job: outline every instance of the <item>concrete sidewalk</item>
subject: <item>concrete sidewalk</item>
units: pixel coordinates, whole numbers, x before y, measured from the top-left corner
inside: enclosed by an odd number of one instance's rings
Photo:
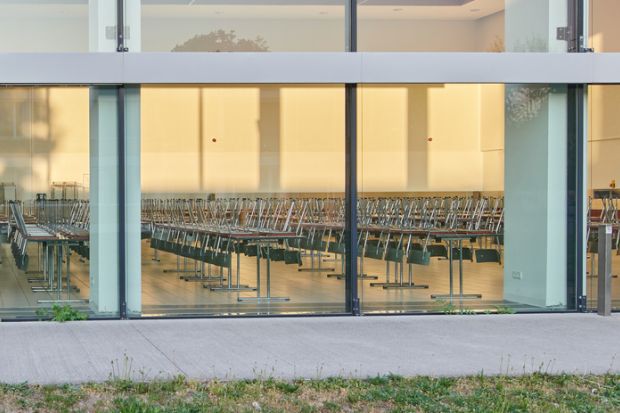
[[[163,379],[182,374],[192,379],[293,378],[323,378],[331,376],[363,377],[388,374],[415,375],[521,374],[539,371],[551,373],[595,373],[620,372],[620,360],[615,360],[620,348],[620,316],[605,318],[590,314],[551,314],[547,315],[509,315],[298,318],[106,321],[56,323],[48,322],[0,323],[0,383],[71,383],[107,380],[111,378]]]

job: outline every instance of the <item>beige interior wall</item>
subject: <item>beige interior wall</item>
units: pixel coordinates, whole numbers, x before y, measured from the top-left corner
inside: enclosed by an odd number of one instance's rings
[[[203,87],[143,87],[142,92],[142,186],[145,196],[203,193],[229,194],[234,193],[344,192],[344,88],[340,86],[233,86]],[[366,85],[359,89],[359,182],[364,192],[502,191],[503,184],[503,85],[465,85]]]
[[[75,182],[88,186],[89,162],[89,100],[88,87],[38,87],[36,88],[7,88],[0,91],[0,105],[2,128],[0,139],[0,182],[16,183],[18,198],[25,200],[32,199],[36,193],[46,193],[50,196],[50,186],[52,182]]]
[[[215,87],[142,87],[142,191],[151,195],[199,193],[217,193],[344,192],[344,88],[340,86],[239,86],[224,85]]]
[[[504,96],[505,86],[500,84],[489,84],[487,85],[479,85],[481,97],[480,135],[481,139],[481,148],[483,155],[483,182],[482,189],[485,191],[503,191],[504,187]]]
[[[589,16],[590,44],[596,52],[620,52],[620,26],[618,23],[618,18],[620,15],[620,3],[616,0],[589,0]]]
[[[299,86],[282,88],[281,95],[281,143],[280,147],[281,167],[281,192],[344,192],[345,180],[345,105],[344,88],[340,86]]]
[[[363,192],[393,191],[400,192],[489,191],[503,191],[503,85],[450,85],[371,86],[364,86],[361,93],[360,146],[361,171],[359,178]]]
[[[199,164],[198,147],[199,143],[198,139],[199,115],[198,110],[199,90],[191,88],[156,87],[158,88],[142,87],[141,92],[141,138],[142,170],[141,175],[143,191],[166,191],[193,192],[199,190],[200,177],[197,173]]]
[[[614,179],[619,187],[620,184],[620,86],[613,85],[597,86],[590,86],[589,91],[590,106],[589,119],[589,153],[590,171],[589,182],[592,189],[608,188]]]
[[[260,191],[259,182],[259,161],[258,154],[260,142],[259,124],[260,120],[260,97],[258,88],[248,87],[211,87],[195,90],[203,93],[202,119],[203,156],[203,190],[210,192],[245,192]],[[189,145],[188,151],[194,151],[193,156],[199,161],[196,151],[196,146]],[[170,184],[173,178],[169,175],[165,180]],[[196,107],[196,99],[190,107]],[[196,123],[196,134],[200,126]],[[199,171],[194,169],[194,174]],[[174,185],[168,189],[174,189]]]
[[[142,87],[142,189],[147,194],[229,193],[342,192],[344,188],[344,90],[342,86],[222,86],[214,87]],[[501,191],[503,165],[503,85],[401,85],[395,86],[364,86],[360,92],[360,183],[366,192]],[[16,106],[25,114],[16,121],[16,136],[1,136],[0,141],[0,182],[15,182],[22,197],[28,199],[38,192],[48,192],[52,181],[88,182],[88,88],[13,88],[3,91],[3,112]]]
[[[426,112],[409,110],[409,88],[405,86],[376,86],[364,85],[359,92],[358,113],[360,113],[358,121],[358,184],[362,192],[387,191],[403,191],[409,188],[407,164],[408,158],[421,157],[425,162],[426,130]],[[418,151],[410,150],[408,146],[410,132],[412,141],[417,140]],[[420,162],[420,170],[426,173],[424,164]],[[427,184],[425,178],[420,186]]]
[[[442,88],[431,88],[428,101],[429,131],[432,140],[429,144],[428,152],[429,158],[428,170],[429,182],[428,189],[434,191],[482,190],[483,168],[480,134],[480,126],[481,112],[479,87],[475,85],[446,85]]]
[[[614,179],[618,187],[620,184],[620,86],[614,85],[592,85],[588,89],[589,105],[588,168],[590,189],[607,188]],[[620,52],[620,26],[617,21],[620,14],[620,3],[616,0],[590,0],[590,43],[596,52]]]

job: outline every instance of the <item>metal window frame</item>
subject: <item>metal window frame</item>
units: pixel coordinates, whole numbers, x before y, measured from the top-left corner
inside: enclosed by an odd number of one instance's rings
[[[118,126],[117,134],[118,144],[118,197],[119,201],[118,206],[118,253],[119,257],[118,280],[119,319],[127,319],[127,261],[126,246],[127,242],[126,227],[126,169],[125,142],[126,138],[125,123],[125,86],[121,85],[117,87],[117,96]],[[124,52],[128,51],[124,44],[124,0],[117,0],[116,4],[117,10],[117,52]]]
[[[125,144],[125,85],[117,86],[117,118],[118,170],[118,226],[117,230],[118,234],[118,254],[119,258],[118,269],[118,275],[119,315],[120,319],[127,319],[127,293],[126,289],[127,283],[126,262],[127,258],[126,249],[127,242],[126,229],[126,215],[127,211],[126,204],[126,167]]]
[[[584,230],[586,217],[584,208],[585,190],[584,176],[585,172],[585,136],[584,129],[585,85],[576,84],[568,85],[567,92],[567,160],[567,214],[566,218],[567,230],[567,310],[586,311],[586,294],[584,282],[585,266],[585,237]]]
[[[345,240],[345,311],[356,316],[361,315],[360,300],[358,289],[358,256],[357,201],[358,196],[357,177],[357,83],[346,83],[345,88],[345,230],[344,234]],[[351,53],[357,52],[357,0],[346,0],[345,11],[345,36],[346,52]]]
[[[586,272],[585,266],[586,256],[586,248],[585,231],[587,218],[584,205],[586,194],[585,188],[586,150],[585,118],[586,114],[586,94],[587,84],[569,84],[567,91],[567,176],[567,214],[566,218],[567,230],[567,309],[580,312],[587,312],[587,300],[584,280]],[[568,45],[569,53],[578,53],[582,54],[592,52],[585,43],[587,39],[585,20],[585,0],[568,0],[568,25],[570,34]]]

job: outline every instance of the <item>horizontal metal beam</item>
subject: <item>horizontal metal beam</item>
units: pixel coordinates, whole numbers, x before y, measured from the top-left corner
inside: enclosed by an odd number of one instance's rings
[[[125,55],[125,82],[130,83],[348,83],[352,79],[360,80],[360,56],[348,53],[242,53],[130,53]]]
[[[186,84],[209,83],[330,83],[334,84],[355,83],[610,83],[620,83],[620,53],[580,54],[538,53],[384,53],[372,52],[344,53],[39,53],[0,53],[0,84]]]
[[[0,84],[64,84],[68,85],[83,84],[120,84],[123,78],[123,56],[119,53],[0,53]]]
[[[616,69],[620,63],[620,54],[532,53],[362,53],[362,82],[367,83],[537,83],[616,83],[620,81],[620,74]]]

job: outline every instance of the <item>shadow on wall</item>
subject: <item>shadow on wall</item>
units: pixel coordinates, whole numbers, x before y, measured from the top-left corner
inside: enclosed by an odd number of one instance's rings
[[[55,146],[52,136],[52,116],[50,104],[50,93],[48,88],[7,88],[0,91],[0,182],[15,183],[17,187],[17,199],[26,199],[32,197],[35,192],[45,192],[49,186],[51,174],[51,161],[50,156]],[[55,130],[53,135],[58,135],[59,131]]]

